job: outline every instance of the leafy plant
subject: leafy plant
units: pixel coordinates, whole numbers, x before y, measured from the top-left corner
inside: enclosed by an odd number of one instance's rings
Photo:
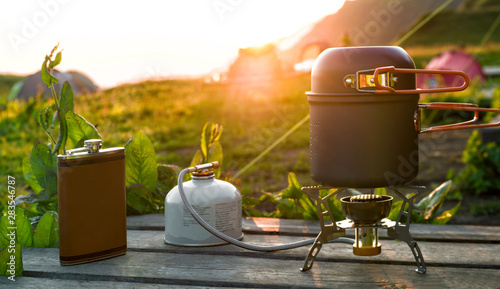
[[[207,134],[208,123],[206,123],[203,128],[201,136],[201,141],[200,148],[195,154],[191,162],[190,166],[194,166],[200,164],[218,161],[221,166],[223,161],[223,150],[219,140],[222,134],[223,128],[222,126],[215,123],[211,125],[210,135]],[[220,169],[214,172],[216,178],[219,178],[221,173]]]
[[[5,208],[0,223],[0,246],[4,248],[0,252],[0,262],[3,266],[9,262],[11,245],[20,250],[15,249],[16,254],[16,276],[20,276],[22,272],[22,264],[21,247],[58,247],[59,241],[58,235],[57,156],[61,151],[65,152],[67,147],[72,148],[83,145],[84,140],[94,138],[101,138],[96,128],[82,117],[74,112],[73,95],[72,89],[68,82],[63,83],[59,96],[56,92],[54,85],[59,80],[52,75],[54,68],[62,61],[62,52],[60,51],[53,57],[59,45],[56,45],[50,54],[46,56],[41,68],[41,79],[50,88],[54,103],[41,111],[38,117],[38,122],[49,137],[49,144],[35,141],[29,157],[25,157],[22,162],[23,173],[26,181],[34,192],[27,195],[20,195]],[[7,274],[7,267],[0,267],[0,274]],[[9,212],[15,212],[15,218],[9,219]],[[10,236],[15,236],[14,241]]]
[[[155,151],[153,145],[148,137],[144,133],[139,133],[125,144],[126,161],[127,208],[127,215],[138,215],[150,213],[164,213],[164,199],[167,194],[177,183],[177,177],[181,170],[179,166],[168,164],[157,164]],[[222,162],[223,149],[219,142],[222,132],[222,126],[213,123],[210,130],[210,135],[207,134],[208,123],[204,125],[201,136],[201,146],[192,159],[191,166],[204,163],[216,161]],[[216,177],[220,175],[220,170],[215,171]]]
[[[97,129],[80,115],[74,112],[73,93],[71,86],[68,82],[64,83],[59,94],[56,93],[54,85],[59,80],[53,76],[53,69],[62,61],[62,51],[58,52],[53,60],[53,55],[59,46],[57,44],[48,56],[46,56],[41,69],[41,76],[42,80],[51,90],[54,103],[50,105],[45,109],[41,111],[38,117],[38,122],[49,137],[49,143],[45,144],[35,140],[30,156],[23,159],[22,166],[25,179],[34,192],[30,194],[16,198],[16,205],[23,203],[36,203],[35,209],[29,210],[29,214],[38,219],[46,212],[53,211],[57,212],[57,155],[69,148],[82,147],[84,141],[88,139],[97,138],[102,139]],[[59,132],[56,134],[57,127]]]
[[[443,225],[450,221],[457,212],[460,207],[461,203],[459,203],[451,209],[441,212],[439,210],[442,206],[450,189],[452,181],[446,181],[421,200],[413,205],[411,220],[412,223],[427,224],[439,224]],[[402,200],[393,201],[391,212],[388,218],[395,221],[401,209],[403,201]],[[385,191],[385,189],[381,189],[381,191]]]
[[[496,192],[500,191],[500,147],[496,142],[483,143],[477,130],[472,133],[469,139],[466,147],[463,153],[462,160],[466,165],[458,174],[454,179],[457,188],[460,192],[478,195],[488,192]]]
[[[253,202],[249,201],[248,204],[253,206],[245,208],[244,212],[249,215],[256,216],[260,216],[280,218],[295,219],[318,220],[319,218],[316,203],[301,191],[301,187],[294,173],[290,172],[288,175],[288,187],[281,191],[275,192],[263,192],[262,196],[258,199],[254,199]],[[328,199],[329,206],[336,221],[339,221],[345,219],[342,210],[340,201],[333,197]],[[254,208],[253,207],[266,203],[267,202],[272,202],[275,206],[275,210],[273,211],[262,213]],[[333,190],[320,190],[320,196],[323,197],[327,196]]]
[[[2,216],[0,220],[0,247],[3,247],[0,251],[0,275],[5,275],[22,276],[23,271],[22,258],[22,247],[47,247],[56,248],[59,246],[58,225],[58,220],[57,213],[53,212],[46,212],[40,220],[35,232],[34,231],[30,221],[26,215],[24,210],[19,207],[9,206],[2,212]],[[12,274],[8,271],[12,270],[8,264],[12,260],[14,260],[15,273]],[[13,216],[12,212],[15,212]]]
[[[253,208],[245,208],[245,213],[254,216],[260,216],[281,218],[296,219],[319,220],[317,207],[314,201],[301,191],[301,187],[294,173],[290,172],[288,176],[288,187],[282,191],[270,193],[265,191],[262,196],[251,203],[254,207],[262,204],[266,202],[272,202],[275,206],[275,211],[261,213]],[[440,213],[439,211],[451,186],[451,181],[447,181],[437,188],[427,196],[413,206],[411,223],[442,224],[446,224],[456,213],[460,207],[460,203],[451,209]],[[342,209],[340,201],[333,197],[328,199],[328,204],[335,220],[338,221],[345,219]],[[393,202],[389,219],[396,220],[401,208],[403,200],[398,200]],[[374,194],[385,195],[387,194],[386,188],[377,188]],[[333,190],[320,190],[320,197],[326,197]],[[349,193],[353,195],[361,194],[362,193],[354,189],[348,189]]]
[[[125,146],[126,162],[126,183],[127,215],[137,215],[149,213],[159,213],[163,212],[164,206],[164,199],[169,190],[175,185],[177,175],[181,170],[178,166],[157,164],[155,150],[149,138],[144,133],[139,133],[130,140]]]

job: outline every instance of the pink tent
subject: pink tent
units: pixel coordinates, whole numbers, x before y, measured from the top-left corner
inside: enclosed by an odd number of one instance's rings
[[[447,51],[433,58],[426,67],[426,69],[447,70],[459,70],[466,73],[471,81],[477,79],[483,83],[485,79],[485,75],[478,61],[472,56],[460,51]],[[443,87],[460,86],[464,83],[462,77],[453,75],[417,74],[417,88],[432,88]]]

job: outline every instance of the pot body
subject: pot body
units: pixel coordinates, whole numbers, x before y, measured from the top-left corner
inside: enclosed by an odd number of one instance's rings
[[[370,188],[403,185],[413,180],[418,175],[418,131],[415,120],[418,109],[419,94],[396,95],[392,94],[378,94],[367,92],[360,92],[343,84],[345,76],[363,70],[384,66],[394,66],[402,68],[414,68],[414,63],[408,54],[400,47],[351,47],[326,49],[317,59],[312,69],[312,91],[307,93],[310,110],[310,140],[311,178],[320,184],[337,187]],[[415,74],[405,74],[398,77],[395,87],[399,89],[415,89]]]

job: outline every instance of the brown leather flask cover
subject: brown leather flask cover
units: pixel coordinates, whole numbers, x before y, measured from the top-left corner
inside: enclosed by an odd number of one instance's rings
[[[112,257],[125,254],[127,249],[126,226],[125,156],[123,148],[108,148],[94,153],[84,152],[71,155],[58,155],[58,179],[60,255],[60,261],[62,265],[78,264]]]

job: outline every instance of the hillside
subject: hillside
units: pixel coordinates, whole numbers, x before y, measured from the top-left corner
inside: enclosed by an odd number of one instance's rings
[[[26,77],[16,75],[6,74],[4,75],[0,74],[0,98],[6,98],[9,93],[12,86],[17,82],[24,79]]]
[[[481,41],[499,15],[500,8],[491,8],[487,10],[479,9],[481,10],[449,11],[444,11],[434,17],[409,38],[401,44],[403,46],[419,46],[466,45],[479,45]],[[490,42],[496,43],[500,42],[500,29],[498,26],[492,33],[489,39]]]
[[[361,1],[347,1],[337,13],[328,16],[293,36],[282,41],[277,45],[281,51],[280,56],[285,67],[292,66],[296,63],[303,61],[305,52],[312,47],[317,47],[320,52],[328,47],[343,46],[347,44],[351,46],[380,45],[389,45],[402,35],[423,16],[431,12],[443,4],[445,0],[394,1],[386,0],[365,0]],[[463,2],[462,0],[457,0],[448,5],[447,9],[454,10],[458,9]]]

